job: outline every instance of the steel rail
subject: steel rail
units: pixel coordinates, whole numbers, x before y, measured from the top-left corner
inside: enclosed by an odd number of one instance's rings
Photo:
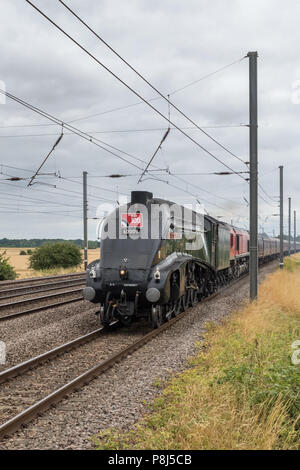
[[[53,298],[54,297],[58,297],[70,294],[81,292],[83,290],[80,288],[76,288],[78,289],[74,289],[67,291],[61,292],[54,294],[50,294],[45,296],[41,296],[28,299],[21,300],[15,301],[9,303],[1,304],[0,302],[0,310],[4,310],[6,308],[14,307],[20,305],[26,305],[36,301],[44,300]]]
[[[41,293],[55,290],[59,290],[65,287],[72,287],[78,285],[84,285],[86,279],[78,280],[69,281],[58,281],[60,283],[65,285],[58,285],[58,282],[51,283],[35,286],[34,285],[22,287],[16,289],[12,289],[0,291],[0,295],[0,301],[7,298],[18,297],[25,295],[29,295],[33,293]],[[46,288],[38,289],[38,288],[45,286],[49,286]],[[31,288],[30,292],[23,292],[29,289]],[[57,287],[48,287],[52,284]],[[32,291],[32,289],[37,289],[37,290]],[[4,293],[9,295],[1,295],[1,294],[5,294]],[[17,291],[16,295],[13,293]]]
[[[79,389],[103,373],[117,363],[138,349],[169,328],[189,313],[189,308],[184,311],[157,329],[153,330],[124,349],[98,364],[94,366],[37,402],[15,416],[0,426],[0,437],[6,437],[21,427],[26,424],[56,403],[60,401],[68,394]],[[209,301],[221,294],[245,278],[250,274],[246,274],[220,290],[203,299],[200,303]]]
[[[84,300],[82,296],[81,297],[77,297],[75,298],[62,301],[46,305],[37,307],[27,310],[19,312],[15,312],[4,316],[0,316],[0,322],[7,320],[8,320],[22,316],[33,313],[52,308],[54,308],[71,303],[75,302],[82,301]]]
[[[86,343],[97,337],[98,337],[99,333],[105,331],[104,326],[85,335],[81,336],[39,355],[29,359],[10,368],[0,372],[0,384],[5,382],[12,378],[20,375],[37,366],[42,364],[47,361],[65,352],[67,352],[74,348]]]
[[[0,281],[0,287],[10,285],[16,285],[31,282],[36,282],[53,279],[63,279],[67,277],[72,277],[85,276],[85,272],[78,272],[76,273],[64,274],[52,276],[44,276],[32,278],[28,278],[11,281],[10,280],[4,281]]]

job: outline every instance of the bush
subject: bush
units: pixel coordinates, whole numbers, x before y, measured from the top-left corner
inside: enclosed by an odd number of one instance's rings
[[[19,254],[23,256],[24,255],[26,255],[26,251],[25,250],[21,250]]]
[[[27,254],[30,255],[33,253],[33,250],[29,249],[27,249]]]
[[[8,258],[7,258],[4,256],[6,252],[2,252],[4,253],[0,253],[0,281],[8,280],[12,280],[16,279],[17,275],[17,274],[14,269],[8,262]]]
[[[42,270],[59,267],[64,268],[75,267],[82,263],[82,258],[80,248],[74,244],[70,242],[57,242],[53,243],[46,243],[40,247],[35,250],[30,256],[30,268],[37,270]]]

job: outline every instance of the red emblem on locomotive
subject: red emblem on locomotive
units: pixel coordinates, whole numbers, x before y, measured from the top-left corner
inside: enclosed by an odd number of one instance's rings
[[[143,227],[143,215],[140,213],[123,213],[121,219],[121,226],[127,228],[132,228]]]

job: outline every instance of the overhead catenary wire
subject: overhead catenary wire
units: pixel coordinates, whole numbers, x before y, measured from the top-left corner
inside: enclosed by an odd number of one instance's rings
[[[182,178],[179,177],[182,175],[194,176],[201,175],[218,175],[218,172],[204,173],[181,173],[175,173],[168,170],[168,175],[175,177],[182,182],[187,185],[193,187],[206,193],[214,197],[224,200],[230,200],[230,199],[211,192],[205,189],[186,181]],[[102,178],[109,177],[107,178],[116,177],[132,177],[139,176],[139,174],[131,174],[123,175],[114,174],[110,175],[90,175],[91,178]],[[81,182],[75,181],[74,182],[74,178],[82,178],[78,176],[67,177],[59,176],[59,179],[73,183],[81,184]],[[88,187],[93,188],[104,191],[115,193],[115,191],[109,188],[105,188],[89,184]],[[172,185],[167,181],[160,178],[159,181],[164,182],[169,185],[184,192],[187,192],[183,188],[173,185]],[[27,169],[24,169],[19,167],[15,167],[9,166],[11,168],[16,168],[20,170],[31,171]],[[200,198],[209,204],[212,202],[207,200],[208,199]],[[112,200],[109,200],[99,196],[99,199],[107,200],[113,202]],[[163,171],[161,170],[147,170],[150,172],[159,171]],[[130,194],[123,192],[120,193],[127,196]],[[6,167],[8,165],[1,164],[0,166]],[[67,191],[66,189],[58,188],[62,190]],[[193,195],[193,194],[188,191],[188,194]],[[76,194],[81,195],[78,191]],[[215,204],[216,207],[222,208],[220,207]],[[242,173],[247,173],[246,171]],[[222,175],[222,171],[220,174]]]
[[[141,174],[139,178],[137,183],[139,184],[142,180],[143,177],[148,170],[152,162],[159,150],[162,150],[162,145],[168,136],[170,132],[170,104],[168,101],[168,115],[169,125],[159,144],[154,153],[150,159],[147,165]],[[169,99],[169,94],[168,97]]]
[[[103,115],[133,107],[143,103],[143,101],[139,101],[134,103],[114,108],[98,113],[96,113],[68,121],[70,123],[72,123],[98,116]],[[21,127],[19,128],[34,127],[50,127],[56,125],[54,124],[41,124],[38,123],[34,124],[11,125],[0,126],[0,128],[16,128]],[[149,101],[158,100],[156,99],[161,99],[160,97],[156,97],[154,98],[150,98]]]
[[[172,176],[220,176],[231,175],[236,174],[231,172],[203,172],[183,173],[171,172],[169,168],[163,169],[148,169],[147,171],[148,173],[155,172],[167,173]],[[89,173],[89,178],[116,178],[135,177],[140,175],[140,173],[122,174],[116,173],[108,174],[96,175]],[[76,178],[81,179],[82,175],[69,175],[63,177],[66,179],[72,179]],[[240,171],[237,173],[245,174],[249,174],[249,171]]]
[[[89,178],[93,178],[94,177],[99,178],[103,177],[104,178],[118,178],[122,177],[139,176],[139,173],[129,174],[121,174],[115,173],[104,175],[94,175],[89,173]],[[2,167],[7,168],[14,169],[31,173],[31,175],[34,171],[27,168],[23,168],[10,165],[5,165],[7,164],[0,163],[0,174],[4,174],[2,171]],[[162,169],[158,168],[159,169],[148,169],[148,172],[159,172],[166,171],[166,169]],[[68,176],[68,178],[78,178],[82,179],[82,175],[79,176],[75,175],[77,176]]]
[[[27,169],[19,167],[16,167],[14,166],[1,163],[0,166],[1,170],[2,169],[2,167],[6,168],[15,169],[27,172],[30,172],[32,174],[34,170]],[[0,170],[0,175],[1,173],[1,172]]]
[[[51,207],[44,205],[46,206],[39,206],[38,209],[40,209],[40,210],[44,208],[50,209],[54,210],[58,213],[66,213],[73,212],[71,213],[81,212],[81,210],[80,208],[76,209],[74,207],[71,211],[71,209],[64,209],[62,210],[53,208],[53,206],[49,206]],[[14,210],[17,209],[31,210],[34,206],[26,205],[23,207],[22,203],[18,203],[17,205],[18,206],[13,208]],[[2,204],[2,202],[0,208],[10,209],[13,207],[10,205],[6,202],[7,203]]]
[[[177,177],[177,175],[168,170],[167,173],[169,175],[175,177],[182,182],[188,186],[194,187],[195,188],[199,191],[200,190],[205,193],[217,198],[228,201],[230,201],[230,199],[223,196],[220,196],[215,194],[210,191],[195,185],[191,183],[186,181],[182,178]],[[154,178],[150,176],[146,179],[152,179],[167,184],[175,189],[180,190],[189,194],[195,197],[196,197],[194,194],[180,187],[173,184],[166,180],[161,179],[161,177],[156,177]],[[89,184],[89,187],[97,189],[100,189],[109,191],[115,193],[115,190],[107,189],[102,187],[96,186]],[[78,181],[74,181],[73,182],[71,178],[62,177],[62,179],[75,183],[79,184],[83,184],[82,183]],[[201,197],[201,199],[207,202],[207,203],[211,204],[211,202]],[[127,193],[121,192],[119,193],[128,196],[130,195]],[[138,175],[127,175],[130,176],[140,176]],[[197,197],[199,200],[199,195]],[[93,177],[93,175],[90,176]]]
[[[63,137],[63,127],[62,130],[61,134],[58,138],[54,144],[51,149],[43,160],[41,164],[38,168],[35,173],[31,178],[28,184],[28,186],[30,186],[35,183],[33,183],[33,182],[38,175],[41,169],[44,165],[50,156],[62,139]]]
[[[1,205],[3,200],[8,198],[11,200],[11,198],[15,198],[22,199],[22,202],[27,202],[33,204],[39,203],[46,204],[50,204],[48,200],[39,199],[24,195],[19,194],[7,193],[5,190],[5,193],[1,193],[1,195],[4,194],[4,197],[1,197],[1,201],[0,205]],[[82,207],[78,204],[79,205],[65,203],[58,201],[53,201],[51,204],[59,206],[74,207]],[[12,199],[13,202],[15,200],[13,199]]]
[[[249,171],[235,171],[234,173],[232,172],[202,172],[184,173],[176,173],[172,172],[171,174],[174,176],[204,176],[213,175],[218,176],[233,175],[237,173],[242,174],[249,174]]]
[[[146,161],[134,156],[103,141],[90,135],[83,131],[70,125],[65,122],[34,106],[10,93],[1,89],[0,88],[0,93],[17,102],[23,106],[40,115],[61,126],[63,126],[75,134],[84,139],[92,143],[98,147],[122,160],[131,165],[141,170],[142,168],[127,159],[98,143],[99,142],[121,153],[125,154],[131,158],[143,163],[146,163]]]
[[[226,211],[226,209],[216,204],[211,202],[212,201],[207,201],[208,204]],[[182,189],[184,188],[179,188],[181,190],[191,195],[195,198],[198,196],[194,194],[189,191]],[[178,190],[178,186],[176,186],[171,183],[167,182],[168,185]],[[80,197],[81,195],[82,194],[74,191],[69,191],[73,194],[74,193],[79,195]],[[41,190],[41,192],[45,192],[48,193],[53,194],[53,192],[45,191],[46,190]],[[16,196],[18,195],[12,195],[15,197],[24,197],[23,195],[21,196],[22,195]],[[99,198],[94,196],[95,200]],[[90,208],[94,207],[90,205],[89,205]],[[61,203],[61,205],[64,205],[64,203]],[[72,212],[74,212],[74,209],[72,209]],[[98,187],[95,188],[98,189]],[[111,201],[114,202],[116,201]],[[10,186],[9,184],[8,186]],[[61,187],[60,189],[62,189]]]
[[[132,70],[164,99],[168,102],[168,105],[173,107],[191,122],[200,130],[203,132],[216,143],[233,156],[234,156],[243,163],[248,164],[245,162],[226,148],[215,139],[213,138],[207,133],[184,113],[169,100],[169,94],[167,98],[146,79],[121,56],[93,30],[61,0],[57,0],[61,3],[82,23],[102,42],[128,66]],[[240,59],[228,65],[228,67],[244,59],[247,56],[245,56]],[[69,37],[70,37],[67,33],[62,30],[59,26],[55,24],[56,28],[57,27]],[[242,172],[236,172],[232,169],[232,173],[238,174],[242,174]],[[270,205],[260,194],[259,196],[260,198]],[[152,161],[157,152],[156,151],[154,155],[149,162],[153,162]],[[191,86],[194,82],[187,85],[186,87]],[[170,114],[167,121],[170,123]],[[185,88],[183,88],[176,90],[173,93]],[[218,70],[219,71],[227,67],[226,66]],[[51,19],[47,18],[53,24],[54,24]],[[265,192],[262,186],[260,185],[263,192]],[[101,65],[107,69],[102,63]],[[160,147],[156,150],[158,151]],[[144,173],[140,176],[142,177]],[[139,181],[140,183],[141,177]]]
[[[217,195],[203,188],[199,188],[199,186],[186,181],[182,178],[177,177],[177,175],[172,173],[168,170],[168,175],[175,177],[187,186],[190,186],[202,191],[209,195],[213,196],[215,198],[221,199],[226,201],[230,201],[230,199],[223,196]],[[185,189],[173,184],[166,180],[159,178],[160,179],[155,178],[156,181],[162,182],[168,185],[173,188],[184,192],[192,196],[197,199],[199,199],[199,194],[198,196]],[[214,203],[207,199],[206,199],[201,196],[200,199],[204,201],[208,204],[210,204],[222,209],[224,208]],[[81,184],[81,182],[77,181],[73,181],[69,178],[64,178],[64,179],[74,183]],[[90,185],[89,183],[89,187],[97,189],[106,189],[101,187]],[[155,179],[149,176],[150,177],[144,180],[145,181],[148,179]],[[129,196],[129,194],[123,192],[124,195]],[[129,175],[132,176],[140,176],[138,175]],[[109,190],[114,193],[114,190]],[[93,175],[90,176],[93,177]]]
[[[239,160],[243,163],[245,163],[243,160],[206,132],[180,109],[173,103],[148,80],[110,45],[78,15],[62,0],[57,0],[79,21],[112,52],[149,86],[157,93],[158,93],[160,97],[168,102],[169,106],[171,106],[185,118],[190,122],[202,132],[210,139],[231,155]],[[247,56],[244,56],[234,63],[244,60],[243,59]],[[34,7],[35,7],[29,0],[25,0],[29,3]],[[176,93],[180,89],[173,91],[172,94]],[[47,19],[54,23],[48,16]],[[191,83],[185,86],[191,86]],[[103,66],[105,64],[100,64]],[[55,26],[58,27],[58,25]]]
[[[168,120],[168,118],[144,98],[135,90],[116,74],[111,70],[76,40],[41,10],[34,4],[28,0],[24,0],[29,4],[37,11],[55,27],[60,31],[89,56],[115,78],[139,98],[165,120],[169,122],[178,130],[206,153],[217,161],[224,166],[233,171],[231,167],[225,163],[211,152],[204,147],[179,127],[173,122]],[[197,124],[188,118],[187,119],[198,128]],[[243,179],[244,179],[242,175],[237,175]],[[229,150],[224,147],[224,150],[228,151]],[[176,106],[169,102],[173,107]],[[222,145],[216,141],[217,144],[222,146]],[[162,97],[166,98],[161,94]],[[182,113],[179,109],[178,111]],[[156,92],[160,93],[159,91]]]
[[[225,166],[227,166],[227,165],[223,163],[225,162],[222,162],[219,160],[217,160],[221,162],[219,163],[221,163]],[[187,135],[189,134],[186,134],[188,138],[189,138],[194,141],[190,136]],[[233,169],[233,173],[235,174],[239,174],[237,171],[236,173]],[[202,148],[203,148],[198,142],[197,145],[201,147]],[[181,129],[176,126],[177,129],[181,131]],[[29,3],[33,6],[36,7],[30,3],[32,2],[27,2]],[[206,149],[204,150],[207,152],[208,152]],[[214,156],[212,156],[215,158],[218,158]]]
[[[141,182],[143,177],[148,170],[149,166],[152,164],[153,160],[158,152],[160,150],[163,143],[166,139],[170,131],[170,127],[169,127],[163,136],[158,146],[147,164],[145,168],[142,172],[139,178],[138,183],[140,183]]]
[[[181,188],[180,187],[180,189],[181,189]],[[201,189],[200,188],[200,190],[201,190]]]
[[[270,196],[264,189],[262,185],[259,183],[258,184],[258,185],[263,192],[269,199],[273,201],[273,203],[275,202],[274,197]]]
[[[164,183],[173,188],[181,191],[192,196],[196,199],[199,199],[199,195],[197,195],[191,192],[186,189],[180,187],[171,183],[170,182],[157,177],[155,178],[150,177],[147,179],[153,179],[156,181]],[[224,208],[208,200],[201,197],[201,200],[205,201],[207,204],[215,206],[219,208],[224,209]],[[202,191],[204,191],[208,193],[208,194],[212,194],[214,197],[214,194],[202,189]],[[93,187],[97,189],[99,188],[89,184],[89,187]],[[125,193],[124,193],[120,193],[122,194],[129,195]],[[81,184],[80,182],[76,182],[76,183]],[[199,190],[199,188],[197,185],[197,189]],[[112,190],[110,190],[113,192],[116,192]],[[224,199],[226,198],[222,198],[220,199]]]
[[[175,109],[208,137],[218,145],[246,165],[247,163],[224,146],[206,132],[170,101],[169,97],[170,93],[167,98],[155,87],[139,72],[111,46],[98,34],[63,1],[62,0],[58,0],[61,4],[87,28],[91,32],[104,44],[134,72],[146,83],[164,99]],[[112,74],[128,88],[135,92],[132,89],[103,64],[99,61],[82,46],[52,20],[28,0],[25,0],[29,3],[43,15],[49,21],[62,32],[92,57],[103,67]],[[213,73],[217,73],[222,70],[241,61],[248,56],[245,56],[221,68]],[[194,81],[181,88],[174,91],[171,93],[173,94],[186,88],[194,84],[196,81]],[[152,109],[156,109],[151,104],[147,103]],[[204,76],[197,81],[208,78]],[[142,100],[146,102],[142,97],[138,95]],[[168,122],[171,122],[169,116]],[[241,173],[237,173],[235,174],[241,175]],[[223,161],[223,165],[225,165]],[[234,170],[230,169],[234,172]]]
[[[69,124],[76,122],[111,113],[123,110],[145,103],[141,100],[136,102],[121,106],[112,108],[104,111],[91,114],[74,119],[68,121]],[[240,62],[244,57],[219,68],[203,76],[198,79],[179,88],[170,92],[169,95],[174,94],[203,80],[218,73],[223,70],[231,66]],[[5,125],[0,126],[0,128],[15,128],[38,127],[50,127],[56,124],[41,124],[37,123],[35,124],[25,124]],[[248,127],[248,124],[242,124],[238,125],[224,125],[212,126],[200,125],[201,129],[208,128],[215,128],[244,127]],[[163,99],[159,96],[154,97],[149,97],[147,101],[153,101]],[[158,129],[152,129],[155,130],[166,130],[166,128],[160,128]],[[189,129],[189,127],[181,127],[184,129]],[[195,127],[190,127],[192,130]],[[118,131],[110,131],[113,132],[120,132]],[[137,129],[136,132],[141,130]],[[135,133],[135,130],[131,131]]]
[[[60,196],[65,195],[74,199],[74,194],[79,196],[77,197],[82,197],[82,193],[68,189],[54,186],[55,191],[56,195]],[[109,202],[115,202],[114,200],[106,198],[102,196],[96,196],[89,193],[88,194],[89,198],[106,201]],[[53,195],[55,193],[45,190],[41,190],[31,187],[32,191],[44,192],[45,193],[51,194]],[[0,181],[1,186],[2,185],[6,185],[11,187],[11,184]],[[67,193],[68,194],[63,194],[56,191],[63,191],[63,193]]]
[[[82,198],[82,193],[64,188],[60,187],[56,187],[55,189],[59,191],[63,191],[63,193],[55,193],[60,196],[71,197],[74,199],[74,197]],[[116,202],[113,200],[109,199],[102,196],[97,196],[90,193],[88,193],[89,199],[93,199],[99,201]],[[35,191],[42,192],[53,195],[53,192],[42,189],[42,190],[35,188]],[[89,184],[88,187],[90,186]]]
[[[176,89],[169,93],[169,95],[173,95],[190,87],[220,72],[228,68],[241,62],[246,56],[243,57],[238,59],[219,68],[214,71],[204,75],[198,79],[195,80],[181,87]]]
[[[155,178],[156,181],[162,182],[173,188],[181,191],[192,196],[196,199],[199,199],[198,195],[188,190],[187,187],[190,186],[207,193],[212,196],[220,199],[229,201],[230,199],[213,193],[209,191],[186,181],[175,174],[169,173],[169,174],[185,184],[186,184],[186,189],[174,184],[160,178]],[[63,191],[64,195],[71,197],[68,193],[78,195],[77,197],[82,197],[80,192],[60,187],[54,187],[59,191]],[[111,199],[105,198],[102,196],[93,195],[89,193],[89,198],[97,200],[101,200],[110,202],[115,203],[115,201]],[[205,202],[209,205],[225,210],[225,208],[205,198],[201,197],[200,199]],[[97,186],[89,184],[88,187],[93,188],[99,191],[108,191],[114,193],[115,191],[111,189]],[[73,181],[69,178],[61,177],[59,178],[65,181],[72,183],[83,184],[78,181]],[[38,190],[39,192],[43,192],[53,194],[52,192],[44,190]],[[261,195],[259,195],[266,203],[270,205]],[[127,196],[130,194],[123,192],[120,193]],[[7,182],[6,185],[11,186]],[[154,179],[153,177],[148,179]],[[62,195],[60,192],[58,195]],[[0,184],[5,184],[4,182]]]
[[[46,118],[61,125],[64,125],[64,128],[68,128],[72,130],[76,134],[86,140],[105,150],[141,170],[143,170],[143,168],[130,162],[126,159],[118,155],[94,141],[92,136],[90,136],[82,131],[69,125],[63,121],[36,107],[17,97],[6,91],[0,89],[0,93],[4,94],[9,98],[17,102],[23,106],[31,110],[36,113],[41,115]],[[187,192],[178,186],[173,185],[173,187],[182,191]],[[200,187],[197,187],[198,190],[206,192],[208,191]],[[147,163],[146,161],[139,159],[142,163]],[[159,179],[154,175],[153,179]],[[235,171],[228,167],[231,171]],[[241,178],[246,181],[244,177]],[[191,193],[188,194],[192,195]]]
[[[50,120],[58,123],[66,128],[71,128],[74,133],[78,135],[100,147],[118,157],[137,168],[143,170],[143,168],[136,165],[111,151],[92,141],[92,137],[88,135],[82,131],[69,125],[50,114],[34,106],[15,96],[11,94],[0,89],[0,93],[4,94],[10,98],[22,105],[43,116]],[[201,188],[197,188],[201,191],[206,191]],[[138,159],[142,162],[146,163],[144,160]],[[182,189],[177,187],[177,189],[182,190]],[[132,156],[132,158],[138,158]],[[109,144],[104,143],[107,145]],[[104,198],[101,199],[105,200]]]
[[[117,192],[116,191],[112,189],[108,188],[101,187],[89,184],[88,183],[88,187],[93,188],[100,190],[107,191],[113,193]],[[61,176],[59,178],[65,181],[71,182],[75,184],[79,184],[82,185],[82,182],[78,181],[74,181],[70,178],[65,177]],[[128,196],[128,193],[120,192],[119,190],[119,194]]]
[[[80,205],[67,205],[55,203],[39,203],[28,200],[24,200],[24,198],[19,196],[18,201],[17,201],[9,196],[8,197],[4,196],[6,197],[1,197],[1,202],[0,207],[8,206],[10,209],[12,206],[12,202],[18,205],[18,206],[22,205],[26,208],[30,207],[41,208],[39,207],[56,208],[54,207],[61,208],[62,206],[67,207],[66,210],[82,211]],[[67,209],[69,206],[71,208]],[[94,206],[89,206],[92,207],[96,207]]]
[[[170,127],[152,128],[130,129],[111,129],[99,131],[94,130],[90,131],[84,131],[88,134],[98,134],[131,133],[152,132],[156,132],[165,131],[168,129],[172,129],[176,130],[176,127],[168,126]],[[0,135],[0,138],[13,138],[32,137],[36,137],[55,136],[61,134],[56,132],[52,132],[50,133],[28,134],[12,134]],[[241,124],[223,125],[208,125],[200,126],[203,128],[212,129],[235,128],[242,128],[247,126]],[[181,129],[188,130],[195,130],[198,129],[194,126],[182,126]],[[74,133],[70,132],[65,132],[64,135],[74,135]],[[68,123],[75,122],[73,121],[68,121]],[[24,125],[23,127],[32,127]],[[6,127],[1,125],[0,128],[1,128]]]
[[[79,216],[74,216],[70,214],[64,213],[53,212],[41,211],[28,211],[21,209],[23,210],[15,211],[17,210],[11,211],[1,211],[0,209],[0,213],[5,214],[9,214],[24,213],[33,213],[47,215],[49,214],[54,215],[60,215],[64,217],[71,217],[81,219],[81,217]]]

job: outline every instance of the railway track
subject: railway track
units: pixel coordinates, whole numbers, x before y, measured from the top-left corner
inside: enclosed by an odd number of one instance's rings
[[[80,287],[75,289],[69,290],[65,290],[62,292],[55,293],[26,299],[14,301],[7,303],[0,303],[0,311],[4,310],[8,308],[21,306],[30,304],[37,301],[46,300],[54,298],[63,296],[67,294],[74,293],[78,293],[82,291]]]
[[[106,359],[88,369],[76,377],[69,381],[27,408],[14,416],[0,426],[0,437],[6,437],[48,409],[53,405],[61,400],[70,393],[81,388],[92,380],[135,351],[140,348],[188,314],[189,308],[157,329],[153,330]],[[45,353],[6,370],[0,374],[0,383],[9,380],[58,355],[64,352],[77,346],[82,342],[88,341],[103,330],[101,328],[91,333]],[[201,302],[207,302],[220,295],[237,283],[248,276],[248,273],[237,280],[228,285],[206,298]]]
[[[75,273],[71,274],[41,278],[28,279],[17,281],[0,283],[0,309],[0,322],[51,308],[55,308],[66,304],[82,300],[81,290],[85,283],[85,273]],[[59,301],[48,303],[47,300],[54,300],[61,297],[66,297]],[[32,304],[32,308],[21,310],[18,308]],[[32,297],[33,294],[42,294],[55,291],[54,293]],[[15,300],[19,297],[25,297],[21,300]],[[10,302],[5,302],[6,299],[10,299]],[[36,305],[36,303],[42,303],[42,305]],[[80,286],[80,287],[73,289],[70,288]],[[46,278],[49,282],[44,282]],[[72,298],[68,297],[73,294]],[[63,289],[63,292],[58,292]],[[4,283],[6,287],[3,288]],[[19,311],[14,311],[16,309]]]
[[[78,302],[83,300],[82,296],[74,298],[65,300],[59,302],[55,302],[50,304],[32,308],[33,309],[24,310],[19,312],[15,312],[1,316],[0,317],[0,322],[7,320],[8,320],[26,315],[53,308],[55,308],[71,303]]]
[[[36,293],[47,292],[80,285],[85,285],[85,278],[81,279],[76,279],[72,280],[60,281],[49,283],[45,283],[36,285],[5,289],[6,290],[0,290],[0,301],[4,299],[12,298],[29,295]]]
[[[81,292],[82,292],[82,288],[74,289],[56,293],[40,296],[22,300],[15,301],[7,303],[0,304],[0,322],[6,320],[30,314],[36,312],[55,307],[78,301],[82,301],[83,299]],[[35,303],[40,303],[42,301],[43,305],[37,305],[32,307],[32,308],[19,311],[14,311],[7,313],[7,311],[15,309]],[[44,304],[45,301],[57,299],[61,297],[66,297],[58,302],[48,303]],[[74,294],[78,294],[70,298],[67,297]],[[1,312],[5,312],[4,316]]]
[[[60,275],[41,277],[23,279],[11,281],[0,281],[0,292],[7,289],[27,286],[31,287],[39,285],[40,283],[51,282],[62,280],[82,278],[83,280],[85,277],[85,272],[81,272],[77,273],[73,273]]]
[[[36,367],[58,356],[92,340],[99,336],[99,334],[105,330],[103,327],[100,328],[89,333],[57,347],[14,366],[1,372],[0,373],[0,384],[1,384],[15,377],[19,376],[23,374],[34,367]]]

